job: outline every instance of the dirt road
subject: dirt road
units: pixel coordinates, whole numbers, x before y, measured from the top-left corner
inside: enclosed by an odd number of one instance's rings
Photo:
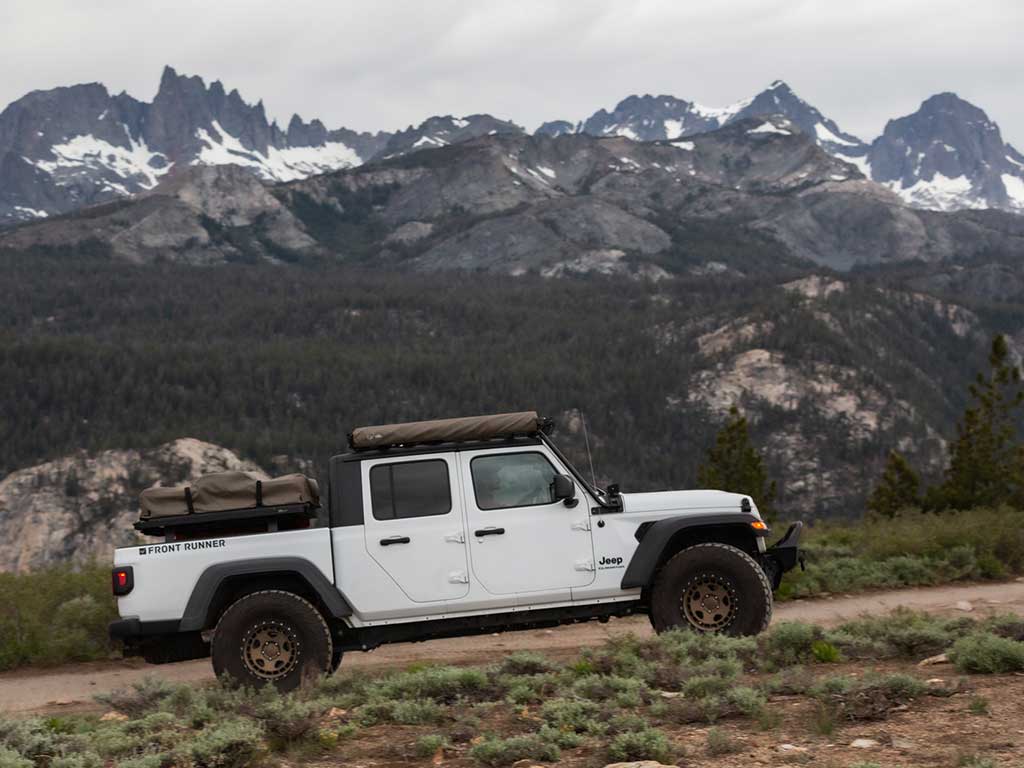
[[[461,638],[386,646],[370,653],[351,653],[343,661],[343,669],[397,667],[424,661],[455,664],[484,663],[509,652],[523,650],[538,651],[554,657],[572,656],[585,646],[599,645],[614,635],[632,632],[643,635],[651,633],[647,617],[633,617],[602,624],[594,622],[547,630],[535,630],[472,638]],[[154,667],[134,660],[73,665],[49,670],[24,670],[0,674],[0,712],[75,711],[97,708],[92,698],[95,694],[125,687],[151,674],[176,682],[203,682],[213,679],[209,659]],[[900,606],[940,613],[952,613],[969,608],[973,613],[1012,612],[1024,615],[1024,579],[1007,583],[927,588],[789,602],[776,605],[774,621],[803,620],[827,625],[866,614],[883,613]]]

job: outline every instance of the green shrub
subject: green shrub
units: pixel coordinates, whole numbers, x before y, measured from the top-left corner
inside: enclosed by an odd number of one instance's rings
[[[742,748],[742,743],[737,740],[726,731],[719,728],[711,728],[707,735],[707,741],[706,748],[709,755],[717,756],[739,752]]]
[[[34,768],[33,761],[23,757],[16,751],[0,745],[0,768]]]
[[[731,689],[727,692],[725,698],[727,702],[742,714],[751,717],[758,717],[766,705],[766,700],[761,692],[752,688],[744,686],[740,686]]]
[[[814,732],[822,736],[830,736],[834,733],[836,726],[836,714],[834,708],[824,703],[819,702],[812,715],[812,724]]]
[[[260,745],[263,734],[262,728],[254,721],[243,718],[229,718],[219,723],[209,725],[175,751],[180,759],[189,760],[198,768],[243,768],[251,765],[255,762],[261,751]]]
[[[547,724],[560,730],[581,733],[596,734],[604,731],[604,725],[598,722],[597,718],[600,711],[599,705],[586,699],[572,698],[555,698],[547,701],[541,706],[540,714]]]
[[[538,737],[544,742],[555,746],[561,749],[571,749],[579,746],[582,742],[582,738],[575,732],[568,730],[560,730],[548,725],[543,725],[538,733]]]
[[[116,616],[116,608],[110,589],[110,565],[90,565],[77,570],[69,566],[61,566],[24,574],[0,573],[0,671],[28,664],[45,665],[110,657],[113,650],[108,638],[107,626]]]
[[[552,695],[558,685],[559,679],[555,673],[541,673],[528,675],[499,675],[494,681],[497,689],[505,691],[505,699],[514,704],[527,704],[540,702]]]
[[[57,756],[48,762],[48,768],[104,768],[105,762],[100,756],[93,752],[85,752],[72,755]]]
[[[808,662],[814,659],[813,644],[823,639],[823,632],[820,627],[800,622],[782,622],[758,638],[759,662],[767,669],[778,669]]]
[[[992,759],[983,757],[978,755],[963,755],[958,759],[957,764],[958,768],[997,768],[997,764]]]
[[[1017,641],[987,633],[976,633],[957,640],[948,655],[958,671],[969,673],[1006,673],[1024,670],[1024,642]]]
[[[947,619],[905,609],[899,609],[885,616],[865,618],[846,623],[826,634],[826,639],[849,656],[856,658],[900,658],[915,659],[945,651],[958,638],[972,631],[977,624],[970,618]]]
[[[577,695],[594,701],[611,702],[620,707],[638,707],[650,698],[650,691],[643,680],[609,675],[591,675],[580,679],[573,684],[572,689]]]
[[[408,725],[433,724],[437,723],[444,719],[444,713],[440,705],[430,699],[413,699],[402,701],[373,701],[359,708],[356,713],[356,719],[362,726],[370,726],[385,722]]]
[[[968,707],[970,712],[975,715],[988,715],[990,712],[989,700],[983,696],[975,695],[970,698]]]
[[[812,654],[815,660],[821,663],[836,663],[840,662],[842,658],[840,650],[833,644],[824,640],[818,640],[813,642],[811,648]]]
[[[544,741],[537,735],[524,735],[507,738],[488,738],[473,747],[469,753],[471,757],[487,765],[496,766],[510,765],[524,759],[552,762],[559,760],[561,754],[558,746]]]
[[[810,563],[806,572],[792,571],[785,576],[780,593],[788,597],[812,596],[824,592],[852,592],[866,589],[924,585],[959,579],[1002,578],[1007,574],[1024,572],[1024,511],[1004,507],[997,509],[979,509],[946,512],[938,515],[908,511],[891,519],[872,519],[870,524],[854,525],[844,522],[822,523],[806,528],[802,542]]]
[[[527,652],[515,652],[506,657],[499,666],[499,671],[504,674],[513,675],[539,675],[553,671],[557,667],[551,660],[538,654]]]
[[[129,717],[139,717],[158,708],[170,698],[183,696],[178,692],[185,686],[176,686],[158,677],[148,675],[140,681],[132,684],[130,689],[120,689],[110,692],[96,695],[94,699]]]
[[[433,667],[425,669],[397,674],[383,679],[367,687],[367,697],[382,699],[428,699],[441,704],[451,704],[461,697],[478,696],[488,689],[489,681],[484,671],[477,668],[447,667]]]
[[[282,695],[270,686],[260,690],[259,694],[238,707],[237,711],[258,721],[275,747],[279,749],[287,748],[299,741],[314,736],[319,726],[319,720],[327,708],[321,701],[303,699],[294,695]]]
[[[832,718],[841,717],[850,720],[866,720],[883,719],[895,708],[915,699],[927,692],[927,685],[913,676],[898,673],[885,675],[866,675],[861,678],[841,676],[821,680],[811,690],[812,696],[818,698],[822,706]]]
[[[1014,640],[1024,641],[1024,619],[1015,614],[1002,614],[991,617],[982,624],[984,629],[998,636]]]
[[[646,729],[617,735],[608,744],[608,755],[611,760],[618,762],[652,760],[664,763],[670,760],[670,748],[668,740],[663,733],[654,729]]]
[[[443,750],[449,746],[447,738],[442,735],[433,734],[422,736],[417,740],[415,750],[416,754],[420,757],[426,758],[434,756],[438,751]]]

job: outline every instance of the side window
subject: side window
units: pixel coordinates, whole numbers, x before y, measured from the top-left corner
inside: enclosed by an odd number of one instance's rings
[[[444,460],[419,461],[376,465],[369,472],[372,509],[374,518],[378,520],[385,520],[442,515],[447,514],[452,508],[448,467]]]
[[[477,507],[482,510],[490,510],[547,504],[554,503],[553,477],[558,473],[544,455],[535,452],[486,455],[471,460],[471,471]]]

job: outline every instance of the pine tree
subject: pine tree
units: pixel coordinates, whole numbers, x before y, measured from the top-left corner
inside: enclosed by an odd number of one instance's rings
[[[1003,335],[997,335],[993,340],[989,356],[990,376],[979,373],[969,389],[972,400],[957,428],[957,438],[950,448],[950,461],[943,484],[928,494],[928,505],[938,508],[967,509],[980,506],[996,506],[1003,504],[1024,505],[1024,469],[1015,421],[1016,412],[1024,401],[1020,369],[1009,361],[1008,345]]]
[[[867,504],[868,510],[875,514],[891,518],[902,509],[921,506],[919,491],[920,482],[918,476],[902,454],[894,450],[889,455],[881,480],[869,497]]]
[[[768,480],[761,456],[754,447],[750,439],[747,420],[734,405],[729,411],[729,419],[716,436],[715,443],[708,451],[707,460],[698,468],[698,483],[703,487],[725,490],[750,496],[765,519],[774,518],[774,503],[777,492],[776,482]]]

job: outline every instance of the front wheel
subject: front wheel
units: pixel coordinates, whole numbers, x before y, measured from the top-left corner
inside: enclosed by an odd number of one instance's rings
[[[307,600],[291,592],[275,590],[266,590],[245,595],[230,606],[222,615],[215,628],[211,647],[213,668],[218,677],[228,676],[240,684],[256,686],[272,685],[282,692],[290,691],[331,671],[334,653],[330,630],[321,613]]]
[[[755,635],[768,627],[772,612],[772,597],[771,588],[764,572],[754,559],[740,549],[727,544],[711,542],[695,545],[680,551],[666,562],[656,577],[651,594],[650,618],[657,633],[682,627],[699,632],[735,635]]]

